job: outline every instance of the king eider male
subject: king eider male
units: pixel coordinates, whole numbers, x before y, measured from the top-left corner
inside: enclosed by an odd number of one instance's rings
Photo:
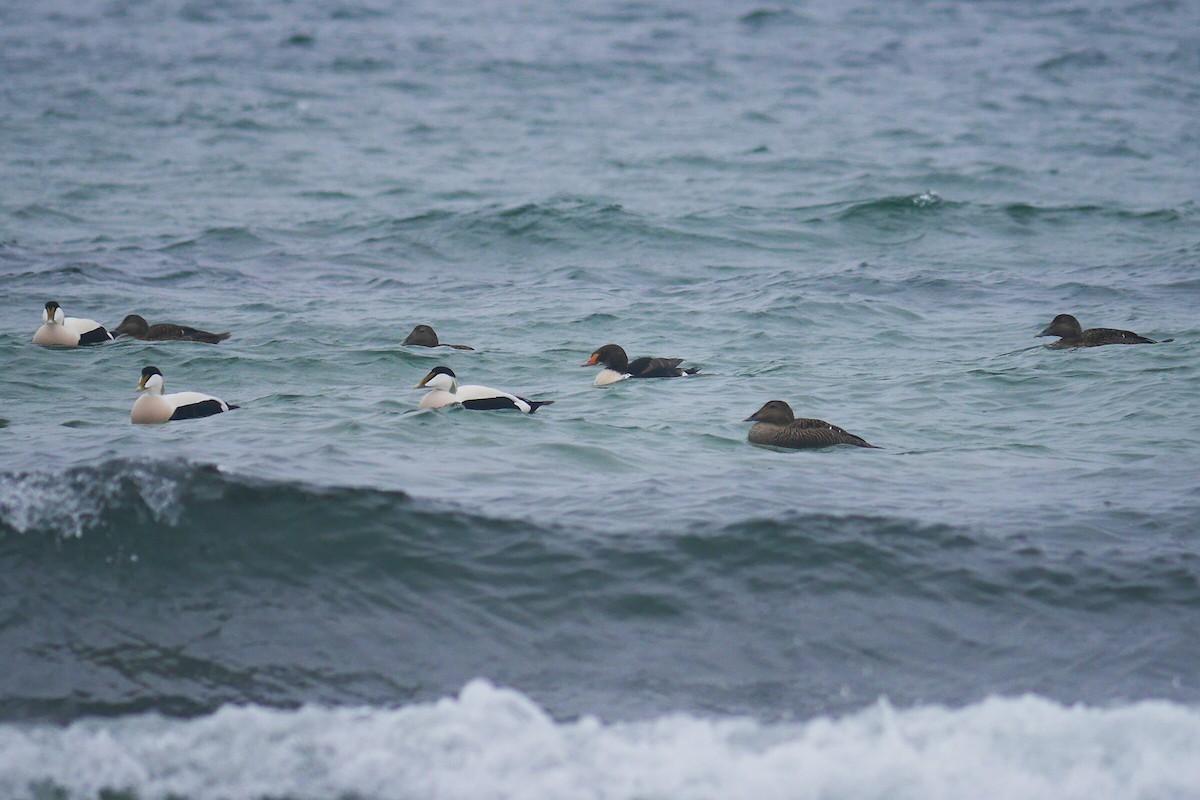
[[[1099,346],[1117,344],[1152,344],[1158,342],[1130,331],[1105,328],[1096,328],[1085,330],[1074,316],[1067,314],[1060,314],[1036,337],[1056,336],[1061,337],[1058,341],[1048,345],[1049,348],[1058,349]],[[1173,339],[1166,339],[1163,343],[1173,341]]]
[[[57,302],[51,300],[45,304],[43,315],[43,323],[33,336],[32,343],[36,345],[70,347],[95,344],[111,340],[115,338],[102,326],[93,320],[67,317]]]
[[[699,372],[700,368],[683,368],[679,366],[685,359],[667,358],[641,357],[630,363],[625,351],[617,344],[607,344],[594,352],[588,360],[581,365],[585,367],[603,364],[605,368],[598,373],[593,383],[594,386],[603,386],[632,378],[666,378],[693,375]]]
[[[474,350],[471,346],[440,343],[437,335],[432,327],[422,324],[418,324],[401,344],[406,345],[426,347],[448,347],[460,350]]]
[[[190,327],[169,323],[158,323],[151,325],[141,315],[131,314],[126,316],[119,326],[112,331],[115,336],[126,336],[145,341],[159,341],[182,340],[216,344],[230,337],[230,333],[213,333]]]
[[[454,372],[449,367],[437,366],[414,388],[428,388],[433,389],[420,398],[419,409],[435,409],[456,404],[471,410],[497,410],[514,409],[526,413],[533,413],[542,406],[551,404],[555,401],[532,401],[493,388],[477,385],[459,385]]]
[[[145,366],[136,390],[146,392],[135,401],[131,414],[131,422],[135,424],[155,424],[173,421],[206,417],[225,412],[239,407],[214,397],[196,392],[185,392],[163,395],[164,381],[161,371],[153,366]]]
[[[867,448],[880,449],[861,438],[839,427],[819,419],[796,419],[790,406],[784,401],[774,400],[769,402],[744,421],[755,421],[748,434],[748,441],[753,444],[794,449],[812,449],[844,444]]]

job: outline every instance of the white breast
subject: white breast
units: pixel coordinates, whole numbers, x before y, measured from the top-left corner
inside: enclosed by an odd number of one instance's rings
[[[441,389],[435,389],[423,395],[419,403],[419,409],[436,409],[461,402],[456,395]]]
[[[135,401],[131,413],[131,423],[136,424],[155,424],[168,422],[174,410],[174,406],[166,402],[163,396],[147,395],[142,395]]]
[[[605,368],[598,373],[593,383],[596,387],[604,386],[628,379],[630,375],[616,371],[611,369]]]
[[[43,346],[54,346],[73,347],[78,345],[80,338],[79,334],[66,329],[64,325],[43,324],[36,332],[32,340],[32,344]]]

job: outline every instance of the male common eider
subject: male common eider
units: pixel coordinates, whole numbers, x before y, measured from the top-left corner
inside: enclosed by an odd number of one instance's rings
[[[744,421],[755,421],[748,434],[748,441],[754,444],[796,449],[821,448],[841,444],[853,445],[866,448],[881,449],[839,427],[819,419],[796,419],[790,406],[784,401],[774,400],[769,402]]]
[[[196,392],[185,392],[163,395],[164,382],[161,371],[153,366],[145,366],[136,390],[146,392],[135,401],[131,414],[131,422],[135,424],[152,424],[206,417],[238,408],[218,398]]]
[[[1057,349],[1098,346],[1116,344],[1134,344],[1157,343],[1156,341],[1130,331],[1105,328],[1098,328],[1083,330],[1080,323],[1074,316],[1067,314],[1060,314],[1036,337],[1056,336],[1061,337],[1058,341],[1048,345],[1049,348]],[[1163,341],[1174,341],[1169,339]]]
[[[111,332],[116,336],[126,335],[140,340],[153,341],[182,340],[216,344],[230,337],[230,333],[213,333],[186,326],[169,323],[159,323],[151,325],[140,315],[130,314]]]
[[[430,326],[421,324],[416,326],[408,336],[401,344],[408,345],[426,347],[448,347],[460,350],[474,350],[471,346],[440,343],[436,333]]]
[[[602,364],[606,367],[598,373],[593,383],[594,386],[603,386],[631,378],[660,378],[679,377],[698,373],[700,368],[683,368],[679,366],[685,359],[667,358],[641,357],[630,363],[625,351],[618,344],[607,344],[594,352],[581,366],[593,366]]]
[[[103,326],[93,320],[67,317],[57,302],[51,300],[45,304],[43,315],[43,323],[33,336],[32,343],[36,345],[70,347],[95,344],[108,341],[114,338]]]
[[[414,388],[428,388],[433,389],[421,398],[419,405],[421,409],[440,408],[450,405],[459,404],[469,410],[495,410],[514,409],[526,413],[533,413],[542,406],[551,404],[555,401],[532,401],[493,388],[477,385],[458,385],[454,371],[447,367],[438,365]]]

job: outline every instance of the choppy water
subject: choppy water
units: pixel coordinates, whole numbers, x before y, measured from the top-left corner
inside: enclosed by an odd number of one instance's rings
[[[154,1],[0,6],[0,654],[0,797],[95,797],[112,789],[138,797],[1200,798],[1200,392],[1198,388],[1200,12],[1178,2],[838,3],[188,3]],[[128,312],[234,334],[218,346],[125,341],[67,352],[29,345],[47,299],[113,326]],[[745,417],[773,398],[846,427],[885,449],[779,453],[747,445]],[[418,379],[443,362],[463,378],[556,402],[535,414],[415,413]],[[147,430],[127,424],[143,365],[159,365],[171,390],[207,390],[243,407],[230,415]],[[580,361],[607,341],[703,367],[701,377],[594,388]],[[1174,343],[1052,352],[1032,336],[1060,312]],[[477,352],[399,347],[418,321]]]

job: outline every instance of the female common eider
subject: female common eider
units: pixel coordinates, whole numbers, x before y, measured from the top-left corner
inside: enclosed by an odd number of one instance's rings
[[[603,364],[605,368],[598,373],[593,383],[594,386],[603,386],[631,378],[660,378],[679,377],[698,373],[700,368],[683,368],[679,366],[685,359],[644,357],[629,362],[626,352],[617,344],[607,344],[594,352],[581,366],[592,366]]]
[[[51,300],[45,304],[43,315],[43,324],[35,333],[31,343],[37,345],[70,347],[95,344],[108,341],[114,338],[103,326],[93,320],[67,317],[57,302]]]
[[[532,401],[493,388],[477,385],[459,385],[454,372],[449,367],[437,366],[414,388],[428,388],[433,389],[421,398],[419,405],[421,409],[440,408],[450,405],[458,404],[469,410],[496,410],[515,409],[525,413],[533,413],[542,406],[551,404],[555,401]]]
[[[755,421],[748,434],[748,441],[753,444],[795,449],[821,448],[841,444],[853,445],[866,448],[881,449],[839,427],[819,419],[796,419],[790,406],[784,401],[774,400],[769,402],[744,421]]]
[[[448,347],[460,350],[474,350],[471,346],[440,343],[436,333],[430,326],[421,324],[416,326],[408,336],[401,344],[408,345],[426,347]]]
[[[131,414],[131,422],[135,424],[155,424],[173,421],[206,417],[238,408],[218,398],[196,392],[185,392],[163,395],[164,382],[161,371],[153,366],[145,366],[136,390],[146,392],[135,401]]]
[[[130,314],[112,331],[115,336],[126,335],[139,340],[152,341],[182,340],[216,344],[230,337],[230,333],[213,333],[186,326],[169,323],[159,323],[151,325],[140,315]]]
[[[1056,349],[1099,346],[1115,344],[1133,344],[1158,343],[1155,341],[1130,331],[1106,328],[1082,329],[1081,324],[1074,316],[1067,314],[1060,314],[1036,337],[1056,336],[1061,337],[1058,341],[1048,345],[1049,348]],[[1169,339],[1163,341],[1174,341]]]

